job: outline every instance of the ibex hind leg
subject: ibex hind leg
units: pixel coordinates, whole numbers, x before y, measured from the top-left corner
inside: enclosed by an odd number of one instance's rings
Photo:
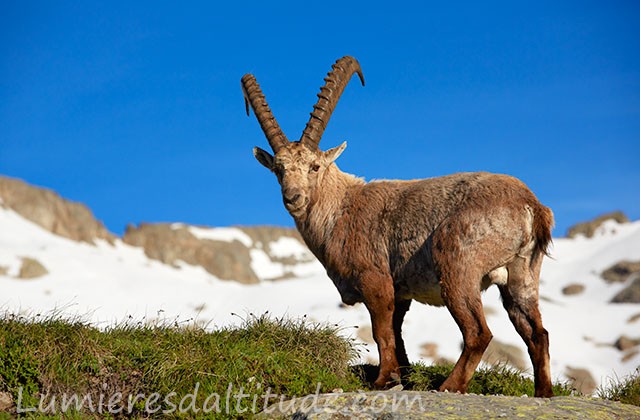
[[[504,306],[515,328],[526,344],[534,370],[535,392],[535,397],[549,397],[553,396],[550,371],[549,354],[549,342],[548,333],[543,326],[538,304],[538,291],[540,267],[543,259],[538,257],[532,266],[529,258],[519,257],[508,265],[508,283],[499,287]]]
[[[466,392],[470,381],[488,345],[492,338],[492,334],[486,322],[482,305],[480,287],[476,289],[468,286],[470,278],[478,278],[478,281],[470,284],[479,284],[480,274],[465,272],[448,272],[441,275],[442,297],[448,309],[462,332],[463,338],[463,348],[462,353],[454,367],[453,371],[441,386],[439,391]]]
[[[402,325],[406,314],[410,307],[411,300],[396,300],[393,316],[393,328],[394,332],[396,349],[395,350],[397,360],[401,370],[403,379],[409,371],[410,363],[406,351],[404,341],[402,337]]]

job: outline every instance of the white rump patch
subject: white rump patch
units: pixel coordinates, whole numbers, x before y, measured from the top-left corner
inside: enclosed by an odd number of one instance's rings
[[[489,279],[491,284],[503,285],[507,285],[508,276],[508,272],[507,267],[503,266],[495,269],[488,273],[487,276]]]

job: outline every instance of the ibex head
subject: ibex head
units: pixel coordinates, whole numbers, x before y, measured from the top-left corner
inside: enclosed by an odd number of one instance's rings
[[[281,186],[284,204],[292,216],[296,217],[305,213],[313,191],[322,181],[324,172],[338,157],[346,147],[346,142],[339,146],[323,152],[318,146],[329,119],[345,87],[354,73],[358,74],[364,86],[364,78],[359,64],[353,57],[345,56],[335,63],[325,79],[325,84],[318,95],[318,100],[299,141],[290,142],[279,127],[254,76],[247,73],[241,81],[244,94],[247,116],[251,106],[273,151],[274,155],[258,147],[253,148],[254,157],[264,166],[275,174]]]

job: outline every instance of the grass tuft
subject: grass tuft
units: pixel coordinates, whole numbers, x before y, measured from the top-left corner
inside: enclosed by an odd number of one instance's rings
[[[533,380],[525,375],[520,371],[507,365],[500,364],[492,366],[479,368],[474,374],[468,388],[467,392],[476,394],[518,396],[534,396],[535,389]],[[441,364],[428,366],[419,363],[413,365],[408,379],[413,389],[418,391],[437,390],[453,370],[453,364]],[[557,383],[553,385],[554,395],[575,395],[576,391],[572,389],[566,384]]]
[[[597,392],[598,397],[605,399],[616,401],[637,406],[640,406],[640,367],[638,367],[634,373],[622,379],[610,379],[609,384],[605,387],[600,387]]]

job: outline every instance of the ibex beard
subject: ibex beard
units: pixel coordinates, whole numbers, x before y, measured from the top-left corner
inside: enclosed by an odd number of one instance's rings
[[[273,155],[257,146],[253,153],[260,163],[275,174],[281,187],[283,200],[306,244],[324,266],[346,304],[364,303],[370,314],[374,338],[378,346],[380,369],[374,387],[387,388],[399,382],[409,363],[401,332],[403,320],[412,300],[432,305],[447,307],[463,334],[462,353],[451,374],[440,387],[441,391],[466,392],[470,380],[492,338],[483,311],[481,292],[494,283],[499,288],[504,306],[512,323],[526,344],[533,365],[536,397],[552,397],[547,331],[543,327],[538,302],[539,277],[542,261],[551,238],[553,215],[522,182],[510,176],[480,172],[409,181],[365,181],[340,170],[334,162],[345,149],[346,143],[323,152],[317,146],[340,96],[353,74],[357,73],[364,86],[364,80],[360,66],[354,58],[347,56],[338,60],[328,74],[310,118],[299,141],[290,142],[279,127],[254,76],[247,74],[242,79],[247,112],[252,108],[273,151]]]

